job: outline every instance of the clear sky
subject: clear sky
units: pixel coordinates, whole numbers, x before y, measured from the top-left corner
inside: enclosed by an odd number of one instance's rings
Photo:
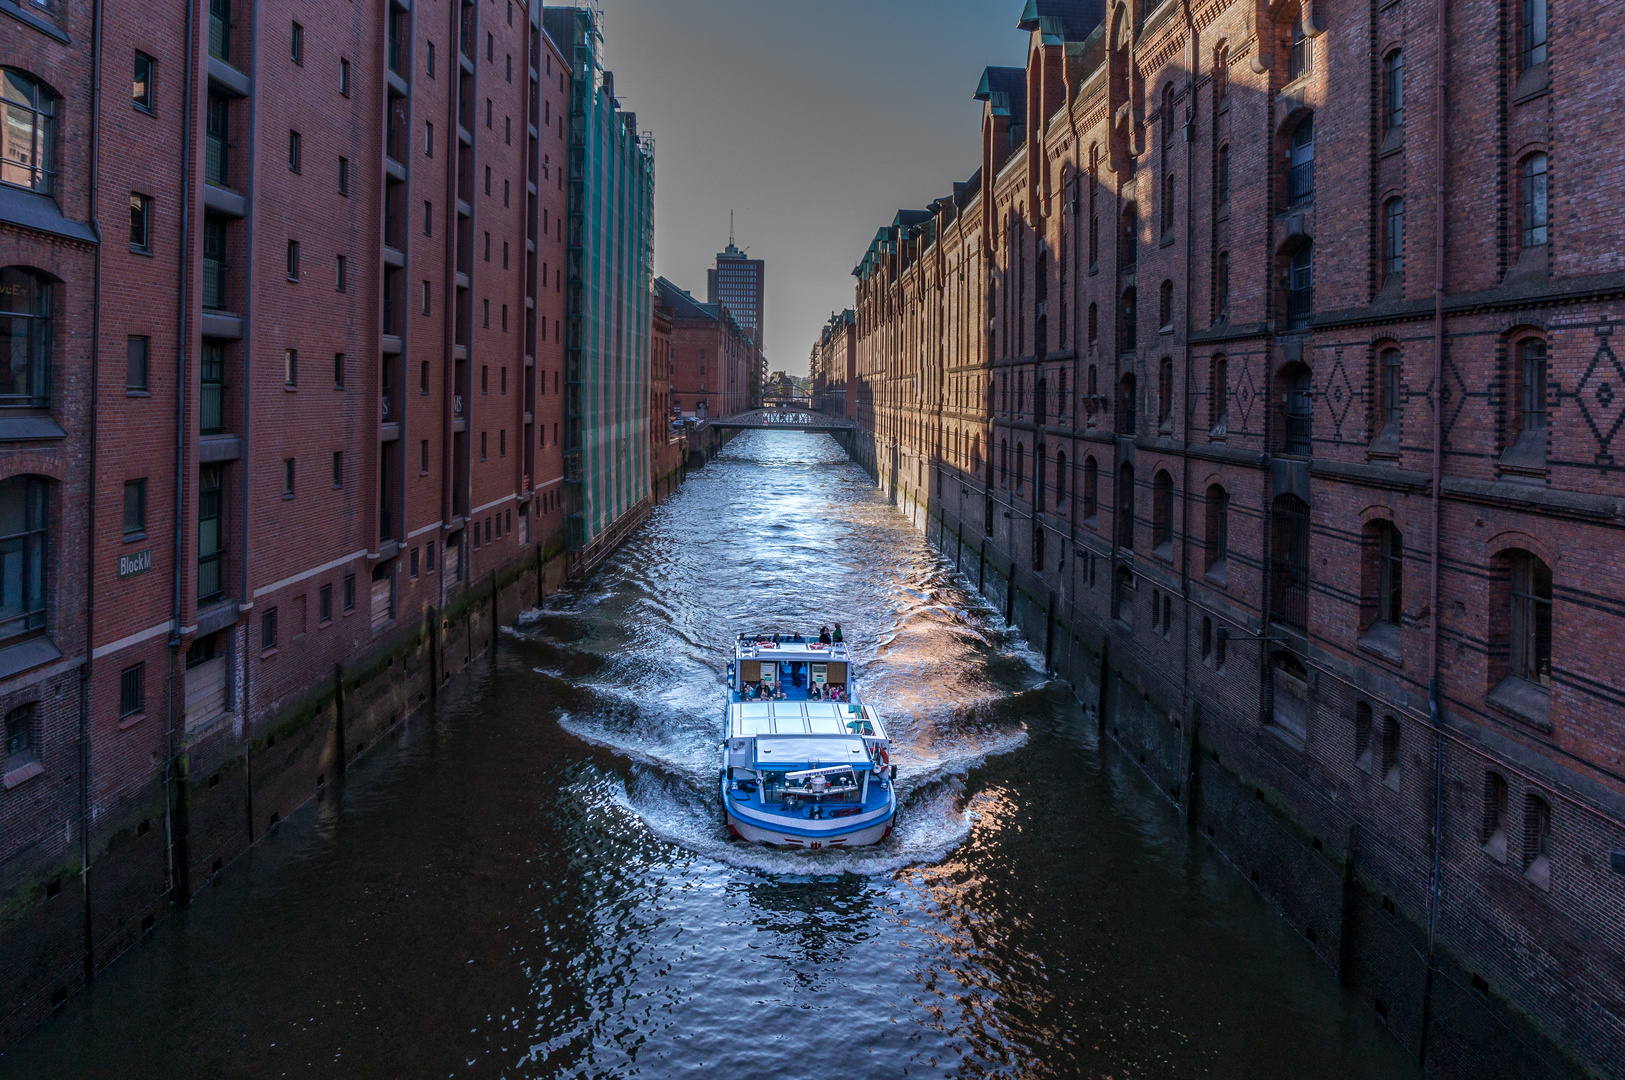
[[[615,73],[617,96],[656,139],[656,271],[705,300],[706,270],[727,243],[730,207],[736,214],[736,243],[766,262],[766,351],[769,368],[804,375],[813,339],[832,311],[852,306],[855,281],[850,275],[876,232],[902,207],[921,208],[975,171],[980,158],[980,103],[971,99],[984,66],[1024,64],[1027,35],[1016,28],[1022,0],[603,0],[606,63]]]

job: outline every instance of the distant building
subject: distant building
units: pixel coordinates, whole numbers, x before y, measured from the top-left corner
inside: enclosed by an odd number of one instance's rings
[[[656,278],[657,304],[671,311],[671,388],[673,413],[698,419],[727,416],[747,410],[751,404],[750,379],[759,352],[753,339],[725,306],[701,303],[690,294],[665,278]]]
[[[855,381],[856,337],[855,312],[850,308],[832,316],[823,329],[811,352],[809,371],[809,395],[813,409],[836,415],[856,416],[856,399],[848,394],[849,381]]]
[[[760,393],[766,382],[766,364],[763,348],[765,325],[764,319],[765,297],[764,290],[765,260],[750,258],[736,246],[730,229],[728,248],[716,255],[717,265],[708,271],[708,302],[725,306],[754,342],[754,362],[752,368],[755,384],[751,391],[753,397]]]

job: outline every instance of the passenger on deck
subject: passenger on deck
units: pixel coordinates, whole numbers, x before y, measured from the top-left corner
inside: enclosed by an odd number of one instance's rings
[[[842,643],[843,637],[841,625],[837,622],[834,626],[832,634],[832,642],[837,644]]]
[[[830,632],[827,626],[821,626],[818,641],[822,644],[831,644],[832,640]]]
[[[823,699],[820,687],[815,683],[809,688],[808,699],[815,701]]]
[[[778,700],[786,700],[787,695],[782,685],[778,685],[772,696]]]

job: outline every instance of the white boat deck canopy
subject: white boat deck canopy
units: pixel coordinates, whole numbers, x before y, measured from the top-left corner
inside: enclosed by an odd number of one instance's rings
[[[874,709],[866,705],[858,707],[857,713],[849,703],[815,701],[752,701],[729,705],[730,738],[784,735],[839,737],[859,736],[883,741],[887,737],[880,720]]]
[[[850,765],[866,768],[870,767],[870,758],[861,738],[763,737],[756,741],[755,764],[761,766],[786,764],[819,766]]]

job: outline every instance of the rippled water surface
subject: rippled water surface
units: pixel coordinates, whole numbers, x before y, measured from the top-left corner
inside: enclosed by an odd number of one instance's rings
[[[289,820],[0,1063],[0,1075],[23,1077],[925,1077],[1405,1077],[1416,1073],[1370,1015],[1215,852],[1191,833],[1124,757],[1099,746],[1070,693],[1044,679],[1040,660],[934,554],[827,437],[752,431],[696,476],[589,582],[528,615],[468,684],[382,742],[322,799]],[[815,628],[841,621],[867,695],[888,717],[901,779],[898,832],[872,849],[789,854],[745,846],[725,836],[713,786],[726,649],[739,630]]]

